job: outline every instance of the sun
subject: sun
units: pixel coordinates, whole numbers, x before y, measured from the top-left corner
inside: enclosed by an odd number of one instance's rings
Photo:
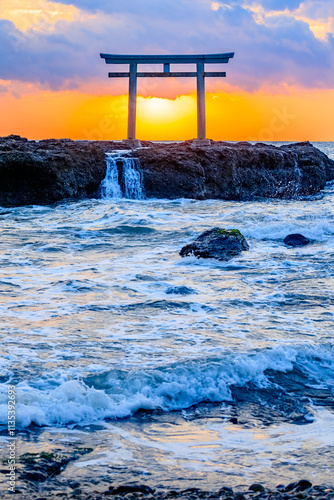
[[[138,106],[139,110],[144,116],[154,120],[158,120],[161,118],[165,121],[172,118],[175,110],[175,106],[173,101],[166,98],[161,98],[151,97],[146,99],[142,98],[139,98]]]
[[[191,137],[195,132],[193,129],[195,126],[194,116],[196,116],[196,97],[183,95],[174,99],[151,97],[138,97],[137,104],[137,127],[138,131],[137,135],[142,139],[160,140],[162,136],[165,140],[179,139],[183,139],[189,132]]]
[[[140,97],[138,99],[138,112],[139,118],[144,124],[144,122],[148,124],[172,123],[193,114],[195,110],[196,103],[193,97],[189,96],[181,96],[174,99],[151,97],[146,98]]]

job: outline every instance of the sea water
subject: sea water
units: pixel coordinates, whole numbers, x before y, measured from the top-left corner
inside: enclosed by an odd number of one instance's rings
[[[92,481],[107,485],[134,481],[161,486],[215,488],[260,482],[271,486],[306,477],[314,483],[333,483],[334,459],[334,355],[333,338],[334,186],[330,183],[317,197],[295,200],[261,200],[244,202],[177,200],[127,199],[113,173],[110,177],[115,189],[101,199],[45,206],[32,206],[0,209],[1,299],[0,421],[3,431],[0,440],[1,455],[6,458],[8,385],[16,386],[17,462],[24,453],[54,452],[65,453],[79,446],[91,450],[70,463],[58,477],[64,481],[75,478],[88,488]],[[178,251],[204,231],[215,226],[240,229],[251,248],[227,263],[211,259],[181,258]],[[304,248],[287,248],[282,241],[288,233],[301,233],[312,241]],[[334,144],[322,143],[316,145],[334,159]]]

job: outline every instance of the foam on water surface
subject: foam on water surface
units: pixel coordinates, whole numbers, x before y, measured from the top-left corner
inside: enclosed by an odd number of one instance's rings
[[[245,353],[227,354],[209,358],[200,358],[196,360],[184,359],[182,364],[177,363],[153,368],[108,368],[102,365],[82,367],[78,366],[76,370],[51,373],[35,379],[18,383],[17,388],[18,405],[17,410],[17,425],[24,428],[33,423],[39,425],[63,425],[75,423],[87,423],[106,418],[123,418],[131,415],[140,410],[162,410],[166,412],[185,409],[199,403],[228,401],[234,402],[248,394],[249,398],[255,397],[264,404],[277,406],[276,396],[282,399],[280,412],[288,417],[290,412],[298,412],[305,416],[310,410],[296,404],[287,410],[286,406],[285,395],[294,393],[298,397],[306,397],[309,404],[320,399],[330,407],[334,407],[334,347],[312,347],[290,346]],[[0,423],[5,425],[7,420],[6,388],[3,384],[0,395]],[[75,354],[63,353],[63,359],[76,358]],[[8,371],[8,379],[12,384],[13,378]]]

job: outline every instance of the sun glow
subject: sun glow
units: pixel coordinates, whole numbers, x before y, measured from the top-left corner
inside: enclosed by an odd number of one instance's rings
[[[183,95],[174,99],[151,97],[147,98],[139,97],[138,101],[137,124],[138,136],[144,139],[161,140],[171,140],[176,137],[192,137],[196,132],[196,99],[195,95],[187,96]]]
[[[138,98],[138,106],[140,107],[142,114],[150,120],[157,121],[164,121],[173,118],[173,112],[174,114],[173,105],[173,101],[169,99],[163,98],[150,97],[146,99],[142,98]]]
[[[194,114],[196,107],[196,100],[190,96],[181,96],[174,100],[166,98],[148,97],[149,98],[138,97],[138,115],[141,125],[149,127],[162,124],[165,125],[175,123]]]
[[[303,140],[320,141],[333,141],[334,90],[311,91],[291,88],[286,94],[273,95],[269,92],[248,93],[243,91],[207,93],[206,98],[207,137],[214,140],[291,141]],[[17,97],[4,88],[0,93],[0,109],[6,120],[0,121],[0,136],[18,134],[33,139],[68,137],[74,139],[107,140],[121,140],[127,137],[128,95],[96,95],[80,93],[75,91],[42,91],[31,86],[28,93]],[[138,97],[137,120],[137,137],[142,140],[180,140],[193,139],[197,134],[196,103],[196,94],[181,96],[175,99]]]

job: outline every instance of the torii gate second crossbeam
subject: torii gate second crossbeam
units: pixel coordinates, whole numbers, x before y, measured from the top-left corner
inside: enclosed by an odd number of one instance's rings
[[[137,78],[141,77],[145,78],[150,77],[197,77],[197,110],[198,138],[194,140],[195,144],[202,145],[211,144],[206,138],[205,107],[205,77],[226,77],[226,72],[205,72],[205,63],[228,63],[230,59],[234,57],[234,53],[228,53],[197,55],[123,55],[107,54],[101,53],[100,57],[104,59],[107,64],[129,64],[129,72],[110,72],[108,76],[111,78],[128,77],[129,81],[128,129],[128,138],[125,142],[133,147],[140,147],[140,141],[136,139],[135,135],[136,129],[136,111],[137,89]],[[171,72],[170,67],[171,64],[190,64],[192,63],[196,64],[196,72]],[[137,68],[138,64],[163,64],[163,72],[137,72]]]

